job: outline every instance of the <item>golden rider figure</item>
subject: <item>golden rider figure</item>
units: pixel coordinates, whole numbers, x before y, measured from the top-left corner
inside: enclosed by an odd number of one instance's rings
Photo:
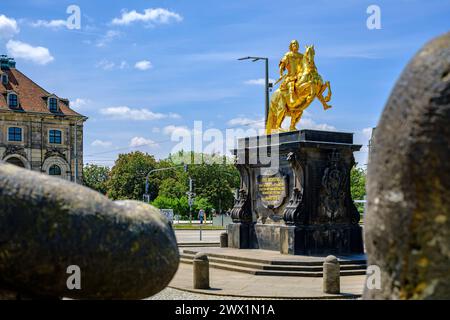
[[[303,55],[298,52],[299,48],[299,44],[297,40],[290,41],[289,49],[290,51],[285,54],[281,60],[279,64],[280,77],[285,77],[280,87],[281,90],[288,90],[290,104],[295,104],[295,82],[298,76],[302,71]],[[287,70],[287,74],[283,75],[285,70]]]

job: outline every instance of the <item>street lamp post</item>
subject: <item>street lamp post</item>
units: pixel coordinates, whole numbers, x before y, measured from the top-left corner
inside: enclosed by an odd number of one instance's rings
[[[271,85],[269,82],[269,67],[268,63],[269,59],[265,57],[252,57],[248,56],[248,57],[239,58],[238,60],[251,60],[254,62],[260,60],[264,60],[265,62],[265,123],[267,123],[268,114],[269,110],[269,92]]]
[[[184,167],[185,171],[187,171],[187,166],[183,164],[183,165],[176,166],[163,168],[155,169],[152,170],[148,172],[147,176],[146,174],[145,188],[145,192],[143,196],[143,201],[149,203],[150,203],[149,184],[149,178],[152,173],[157,172],[169,170],[173,170],[182,167]]]

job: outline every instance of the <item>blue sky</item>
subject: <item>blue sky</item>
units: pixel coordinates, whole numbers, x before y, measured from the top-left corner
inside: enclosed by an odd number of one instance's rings
[[[316,64],[322,77],[331,82],[333,93],[331,104],[333,108],[325,112],[317,101],[312,104],[298,127],[328,129],[355,133],[355,141],[366,146],[371,127],[376,125],[393,85],[407,62],[422,45],[432,38],[449,30],[450,1],[437,0],[421,1],[359,1],[353,0],[331,1],[265,1],[259,0],[231,1],[97,1],[33,0],[3,1],[0,8],[0,52],[15,56],[18,68],[49,91],[71,100],[74,109],[90,118],[85,125],[84,162],[112,165],[118,153],[139,150],[155,154],[157,158],[166,157],[176,144],[169,135],[176,129],[192,129],[194,121],[203,121],[203,129],[216,128],[225,133],[226,128],[257,128],[263,126],[264,87],[258,84],[264,75],[263,62],[237,61],[239,57],[254,55],[270,57],[270,78],[278,79],[278,61],[286,51],[290,40],[298,38],[302,51],[306,44],[314,44],[316,49]],[[61,24],[67,19],[66,9],[71,3],[81,8],[81,30],[70,30]],[[367,6],[377,4],[381,10],[381,30],[369,30],[366,26]],[[366,163],[366,147],[355,156],[360,165]]]

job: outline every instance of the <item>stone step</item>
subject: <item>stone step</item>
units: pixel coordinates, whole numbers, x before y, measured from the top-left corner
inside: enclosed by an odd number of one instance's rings
[[[255,275],[270,276],[285,276],[308,277],[322,277],[324,272],[312,271],[291,271],[269,270],[260,270],[252,268],[231,265],[222,263],[210,262],[209,265],[212,268],[236,272],[246,273]],[[365,270],[341,270],[341,276],[358,275],[365,275]],[[191,259],[181,258],[180,263],[192,264],[193,262]]]
[[[177,247],[220,247],[220,242],[180,242],[176,244],[179,246]]]
[[[233,256],[225,254],[209,253],[208,251],[208,257],[215,257],[224,259],[245,261],[250,262],[266,264],[277,265],[281,265],[304,266],[318,266],[322,267],[323,263],[322,261],[305,261],[283,260],[273,260],[261,259],[239,256]],[[347,265],[366,265],[366,260],[343,260],[339,259],[340,266]],[[183,251],[184,254],[194,255],[199,251],[190,250],[185,248]]]
[[[281,265],[276,265],[264,263],[246,262],[246,261],[230,259],[226,258],[220,258],[212,256],[209,256],[209,261],[215,263],[223,264],[227,264],[240,267],[248,268],[260,270],[267,270],[290,271],[301,271],[318,272],[322,272],[323,268],[322,266],[313,266],[307,265],[303,266]],[[350,265],[345,265],[341,266],[340,270],[350,270],[348,271],[365,270],[367,265],[360,264],[354,264]],[[195,255],[187,254],[182,253],[180,257],[187,259],[193,259]]]

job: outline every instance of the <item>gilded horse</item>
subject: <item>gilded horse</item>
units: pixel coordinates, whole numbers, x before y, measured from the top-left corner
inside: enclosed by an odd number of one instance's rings
[[[302,70],[298,75],[295,84],[294,98],[295,103],[291,104],[287,89],[278,88],[272,95],[266,127],[266,133],[268,134],[286,131],[281,128],[281,125],[286,116],[290,116],[291,119],[289,131],[296,131],[296,125],[299,121],[303,112],[312,102],[316,98],[322,103],[324,110],[331,108],[327,103],[331,100],[331,89],[329,80],[324,83],[318,72],[314,60],[315,52],[314,45],[306,46],[302,66]],[[328,89],[327,95],[323,96],[326,89]]]

